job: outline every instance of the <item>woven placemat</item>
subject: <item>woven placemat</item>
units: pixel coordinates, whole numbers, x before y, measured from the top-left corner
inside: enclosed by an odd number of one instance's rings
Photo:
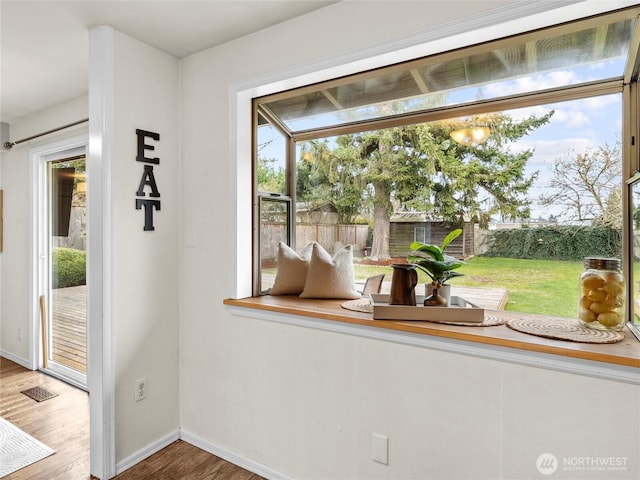
[[[477,322],[454,322],[448,321],[426,320],[421,320],[435,323],[439,323],[452,325],[480,327],[495,326],[503,325],[507,321],[485,312],[483,323]],[[349,310],[367,313],[373,313],[373,307],[369,298],[363,298],[359,299],[344,302],[341,307]]]
[[[372,313],[373,309],[370,298],[366,297],[367,298],[362,298],[345,302],[341,305],[344,309],[361,312],[368,313]]]
[[[522,318],[508,320],[507,326],[516,331],[547,338],[583,343],[603,344],[620,342],[625,338],[623,333],[618,332],[594,329],[582,326],[576,319]]]
[[[439,323],[451,325],[465,326],[478,327],[487,327],[504,325],[507,320],[499,318],[494,315],[489,314],[485,311],[484,315],[484,319],[482,323],[476,322],[452,322],[448,321],[428,320],[424,320],[435,323]]]

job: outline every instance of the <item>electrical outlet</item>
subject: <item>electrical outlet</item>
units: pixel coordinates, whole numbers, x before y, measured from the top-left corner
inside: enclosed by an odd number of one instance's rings
[[[22,340],[22,328],[18,328],[17,335],[17,339],[20,343]]]
[[[147,398],[147,387],[148,389],[147,381],[146,377],[135,381],[134,399],[136,403]]]

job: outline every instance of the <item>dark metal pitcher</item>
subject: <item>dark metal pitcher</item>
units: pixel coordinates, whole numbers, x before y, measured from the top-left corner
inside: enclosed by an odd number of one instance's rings
[[[392,264],[393,270],[389,300],[389,305],[404,305],[415,306],[416,302],[415,287],[418,281],[418,275],[414,264]]]

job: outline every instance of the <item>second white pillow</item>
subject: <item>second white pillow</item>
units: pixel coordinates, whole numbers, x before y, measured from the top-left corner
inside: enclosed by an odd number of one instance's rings
[[[309,263],[305,285],[299,298],[322,298],[353,299],[361,298],[355,287],[355,277],[353,263],[353,250],[350,244],[337,251],[333,257],[319,244],[314,242]]]

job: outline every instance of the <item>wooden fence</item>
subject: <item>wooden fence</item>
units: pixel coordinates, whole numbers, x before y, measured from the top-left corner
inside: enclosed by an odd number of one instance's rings
[[[362,256],[367,243],[369,225],[339,224],[296,224],[296,243],[299,250],[312,241],[316,241],[331,254],[335,253],[341,247],[348,244],[353,245],[354,256]],[[263,260],[277,259],[279,241],[285,238],[286,226],[280,223],[261,223],[261,256]]]

